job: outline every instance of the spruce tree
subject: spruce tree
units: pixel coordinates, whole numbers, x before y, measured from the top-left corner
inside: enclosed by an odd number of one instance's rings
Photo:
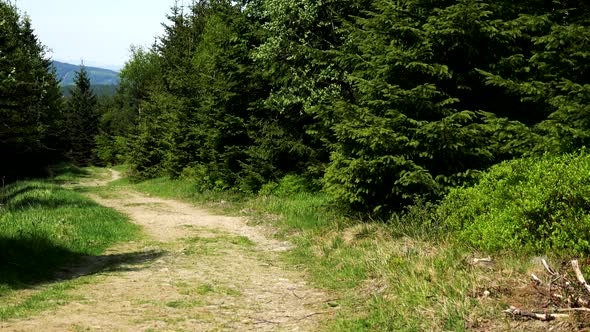
[[[71,90],[71,95],[67,102],[67,125],[64,129],[68,138],[69,147],[68,156],[73,162],[82,165],[88,165],[95,162],[95,138],[98,132],[97,98],[92,90],[90,79],[83,64],[80,69],[76,74],[74,80],[75,85]]]
[[[45,56],[45,48],[38,40],[27,17],[22,18],[15,6],[0,0],[0,149],[2,153],[0,167],[0,176],[25,175],[29,172],[37,172],[47,164],[59,159],[60,144],[57,129],[60,123],[61,111],[61,97],[57,81],[49,59]]]
[[[504,109],[519,110],[528,116],[528,123],[536,135],[532,142],[533,148],[528,150],[539,153],[548,152],[557,153],[574,151],[590,144],[590,86],[587,79],[590,74],[589,50],[590,46],[590,4],[584,1],[572,0],[540,2],[536,1],[516,2],[501,1],[495,6],[501,6],[509,14],[495,24],[495,29],[504,33],[503,43],[510,46],[509,52],[491,68],[479,70],[489,87],[501,91],[507,99],[518,100],[518,104]]]
[[[353,88],[354,98],[336,102],[331,117],[335,143],[325,180],[327,190],[355,209],[381,214],[404,207],[418,197],[435,200],[450,187],[471,181],[478,172],[495,161],[494,117],[482,111],[490,110],[482,97],[490,91],[482,91],[483,84],[478,78],[477,67],[487,67],[496,54],[487,49],[490,38],[488,17],[490,13],[486,5],[480,1],[452,1],[426,2],[418,0],[378,0],[373,2],[372,10],[351,25],[349,38],[338,59],[350,69],[349,81]]]
[[[138,47],[131,47],[131,57],[119,74],[120,82],[116,94],[110,102],[102,105],[102,112],[100,112],[100,133],[97,139],[97,157],[104,163],[122,163],[128,160],[134,137],[137,132],[137,127],[144,113],[143,109],[151,94],[160,89],[161,78],[158,60],[158,56],[151,50]]]
[[[289,173],[299,173],[316,179],[322,176],[326,165],[329,161],[329,151],[334,138],[330,129],[333,123],[330,105],[340,97],[353,98],[346,76],[348,69],[339,62],[336,56],[347,39],[348,34],[347,23],[352,17],[361,15],[371,1],[334,0],[330,1],[297,0],[293,1],[269,0],[262,3],[264,42],[252,52],[262,76],[268,80],[269,95],[259,102],[260,117],[265,119],[256,138],[255,154],[260,160],[260,165],[272,166],[275,179]]]

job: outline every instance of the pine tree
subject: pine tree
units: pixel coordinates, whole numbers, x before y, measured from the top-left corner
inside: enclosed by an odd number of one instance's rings
[[[500,161],[539,150],[566,151],[590,143],[587,73],[588,5],[575,1],[524,1],[454,0],[432,1],[413,0],[243,1],[197,1],[188,7],[174,6],[164,33],[150,53],[150,65],[136,76],[139,88],[125,98],[128,108],[137,110],[136,129],[127,133],[133,142],[129,157],[140,176],[190,176],[209,188],[235,188],[254,192],[264,183],[292,173],[324,178],[325,189],[355,209],[383,214],[411,203],[418,196],[437,200],[451,187],[474,181],[478,172]]]
[[[160,39],[154,50],[156,55],[162,81],[157,89],[152,89],[143,105],[139,128],[131,158],[139,175],[146,176],[162,173],[179,177],[183,172],[193,174],[198,170],[203,178],[209,178],[207,186],[225,187],[229,186],[253,187],[260,186],[262,181],[251,180],[257,177],[250,151],[252,140],[250,134],[257,132],[250,124],[260,122],[251,119],[256,118],[250,105],[268,91],[262,87],[260,75],[253,67],[249,51],[258,44],[260,39],[256,32],[259,27],[258,19],[244,12],[252,13],[253,4],[248,4],[248,8],[228,1],[195,2],[189,9],[173,7],[165,33]]]
[[[191,56],[195,49],[199,32],[197,20],[185,12],[186,8],[180,7],[177,1],[167,16],[169,23],[164,25],[165,30],[163,35],[159,37],[152,49],[148,65],[150,72],[156,74],[151,78],[138,76],[137,80],[131,80],[136,84],[145,84],[139,82],[151,82],[144,85],[149,87],[144,96],[145,100],[141,102],[141,111],[136,135],[132,138],[133,149],[128,157],[138,177],[151,177],[165,174],[177,176],[190,161],[190,154],[194,151],[193,147],[197,147],[197,142],[187,142],[186,135],[189,124],[186,116],[188,112],[187,102],[198,90],[198,86],[194,83],[198,80],[191,67]],[[130,64],[140,64],[139,59],[135,58]],[[205,1],[197,4],[204,5]],[[159,77],[155,81],[153,77]]]

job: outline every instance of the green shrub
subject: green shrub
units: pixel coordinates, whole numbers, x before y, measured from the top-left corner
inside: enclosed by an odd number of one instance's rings
[[[313,190],[313,185],[310,180],[302,176],[296,175],[285,175],[278,183],[274,182],[270,182],[262,186],[263,187],[259,190],[259,194],[264,195],[274,195],[282,197],[293,195],[295,194],[309,192]]]
[[[222,180],[207,168],[207,166],[202,164],[196,164],[194,165],[185,167],[182,171],[180,175],[180,179],[194,182],[196,191],[198,192],[211,191],[223,191],[231,188]]]
[[[535,252],[545,252],[551,250],[578,255],[587,255],[590,251],[590,157],[587,152],[583,151],[577,154],[571,154],[560,156],[545,156],[541,158],[515,160],[498,164],[482,175],[478,184],[472,187],[453,189],[441,203],[438,209],[438,215],[445,226],[456,232],[459,239],[482,249],[490,251],[508,249]]]

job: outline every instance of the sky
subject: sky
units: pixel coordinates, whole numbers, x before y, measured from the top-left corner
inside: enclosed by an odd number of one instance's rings
[[[165,15],[169,13],[174,0],[12,0],[22,13],[26,13],[31,18],[32,26],[41,43],[50,49],[48,56],[55,60],[69,63],[78,64],[83,60],[85,65],[102,67],[112,69],[120,69],[129,58],[131,45],[144,46],[152,46],[156,36],[162,35],[163,30],[161,23],[166,21]]]

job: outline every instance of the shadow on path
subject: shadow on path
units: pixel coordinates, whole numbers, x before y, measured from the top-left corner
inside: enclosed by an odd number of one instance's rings
[[[164,252],[151,251],[104,255],[88,255],[97,252],[104,247],[103,243],[110,243],[109,228],[102,229],[105,222],[100,218],[116,218],[116,215],[103,215],[100,206],[95,202],[72,191],[49,183],[24,181],[16,183],[0,188],[0,295],[8,289],[28,289],[40,284],[72,279],[105,271],[126,271],[142,268],[142,264],[162,256]],[[72,241],[87,241],[81,245],[72,244]],[[81,239],[79,232],[89,235]]]
[[[118,254],[113,254],[90,256],[77,253],[56,245],[46,238],[30,236],[19,239],[0,237],[0,285],[4,285],[11,289],[26,289],[41,284],[73,279],[102,272],[133,271],[145,268],[144,264],[155,260],[164,255],[165,251],[142,251]]]

